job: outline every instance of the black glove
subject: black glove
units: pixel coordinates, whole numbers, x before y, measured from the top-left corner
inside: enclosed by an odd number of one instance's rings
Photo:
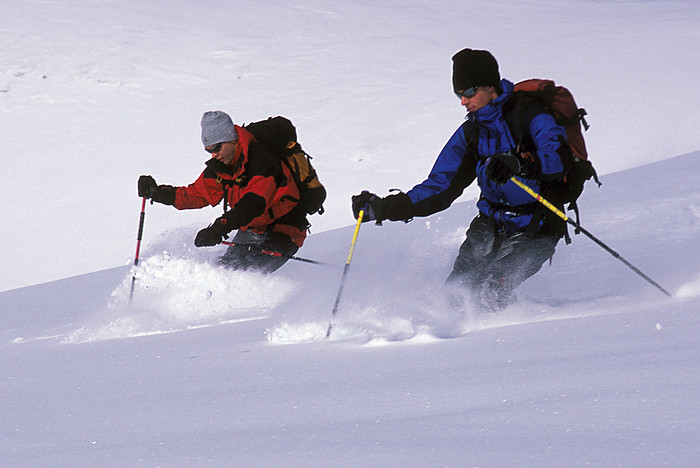
[[[152,176],[148,175],[141,175],[138,181],[138,193],[139,197],[146,198],[152,198],[158,186],[155,180]]]
[[[381,221],[385,219],[384,210],[384,200],[376,195],[367,191],[363,191],[361,194],[352,196],[352,208],[354,217],[357,219],[360,211],[364,211],[363,222],[374,220],[381,225]]]
[[[213,224],[199,231],[196,236],[194,242],[195,246],[198,247],[214,246],[220,244],[230,231],[227,225],[226,219],[222,216],[216,220]]]
[[[500,153],[491,157],[488,163],[487,162],[486,173],[487,177],[500,185],[504,184],[513,176],[518,174],[521,170],[520,162],[516,156],[510,154]]]
[[[169,185],[158,185],[152,176],[148,175],[141,175],[138,181],[138,193],[139,197],[151,198],[151,203],[156,202],[167,205],[173,205],[176,197],[176,188]]]
[[[220,244],[222,241],[224,236],[216,229],[212,226],[203,229],[198,232],[195,238],[194,243],[196,247],[201,247],[214,246]]]

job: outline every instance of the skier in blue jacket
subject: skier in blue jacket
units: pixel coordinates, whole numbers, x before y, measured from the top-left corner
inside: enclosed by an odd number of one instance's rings
[[[573,156],[566,140],[565,131],[542,107],[531,101],[522,106],[524,111],[514,112],[516,97],[513,92],[514,83],[500,77],[497,60],[487,51],[464,49],[453,56],[453,89],[467,111],[467,119],[455,132],[441,151],[427,179],[407,192],[394,194],[381,198],[367,191],[352,197],[353,212],[357,219],[360,210],[365,210],[364,221],[400,220],[407,221],[417,216],[427,216],[445,209],[476,179],[482,193],[477,203],[479,214],[472,220],[447,282],[460,284],[467,288],[475,302],[490,311],[497,311],[510,303],[512,290],[538,271],[546,260],[553,255],[556,245],[565,232],[565,223],[555,216],[549,216],[536,208],[539,203],[509,179],[514,176],[538,193],[556,189],[572,164]],[[524,130],[516,133],[515,124]]]

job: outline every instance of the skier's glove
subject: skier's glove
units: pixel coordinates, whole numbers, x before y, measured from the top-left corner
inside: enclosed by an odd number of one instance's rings
[[[155,180],[152,176],[148,175],[141,175],[138,181],[138,193],[139,197],[148,199],[152,198],[158,186]]]
[[[224,217],[220,217],[211,225],[199,231],[196,236],[194,241],[195,247],[202,247],[219,245],[230,230],[227,226],[226,220]]]
[[[486,173],[487,177],[499,185],[503,185],[512,177],[521,171],[521,165],[517,157],[511,154],[504,153],[500,153],[491,157],[488,162],[486,168]]]
[[[363,222],[375,220],[377,224],[381,225],[381,221],[385,219],[384,212],[384,200],[376,195],[367,191],[364,191],[357,195],[352,196],[352,208],[354,217],[357,219],[360,211],[364,211]]]
[[[169,185],[158,185],[152,176],[148,175],[141,175],[138,181],[138,196],[144,198],[151,199],[151,203],[156,202],[168,205],[174,205],[176,194],[176,188]]]
[[[175,194],[178,190],[176,188],[170,185],[158,185],[153,177],[149,176],[141,176],[139,179],[139,197],[151,199],[151,205],[155,202],[161,203],[165,205],[171,205],[175,203]]]

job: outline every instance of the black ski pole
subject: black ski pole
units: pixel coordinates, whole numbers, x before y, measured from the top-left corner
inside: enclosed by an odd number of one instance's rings
[[[138,266],[140,248],[142,237],[144,225],[145,215],[146,197],[143,197],[142,201],[142,205],[140,215],[140,219],[137,240],[136,250],[134,262],[134,267]],[[129,298],[129,302],[131,302],[133,296],[136,277],[136,273],[135,269],[132,278]]]
[[[231,246],[238,245],[244,247],[252,248],[257,250],[266,255],[275,256],[289,259],[308,263],[320,265],[329,265],[329,264],[318,261],[286,254],[281,253],[264,249],[258,246],[246,244],[239,244],[227,241],[223,241],[221,244]]]
[[[609,253],[614,257],[621,261],[625,265],[656,288],[667,296],[672,297],[670,293],[649,277],[601,241],[570,218],[563,212],[549,202],[540,195],[535,192],[529,187],[513,177],[509,180],[511,180],[539,202],[569,224],[573,226],[578,230],[583,233]]]
[[[358,217],[356,226],[352,240],[350,249],[344,268],[339,288],[332,312],[331,319],[336,315],[339,305],[344,286],[344,283],[349,269],[360,227],[364,214],[364,210],[360,210]],[[330,337],[332,326],[332,322],[330,322],[326,333],[326,338]]]

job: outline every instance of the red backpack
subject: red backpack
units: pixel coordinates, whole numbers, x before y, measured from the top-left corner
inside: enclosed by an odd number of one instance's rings
[[[513,126],[515,131],[514,137],[518,147],[522,147],[525,135],[529,133],[529,129],[522,128],[526,103],[530,99],[535,100],[547,110],[554,118],[557,124],[565,128],[567,141],[573,155],[571,167],[564,178],[564,185],[544,195],[551,197],[553,201],[563,204],[568,203],[568,209],[576,211],[576,218],[578,223],[578,209],[575,202],[583,191],[584,182],[592,178],[600,185],[596,172],[589,160],[587,151],[581,127],[588,131],[589,126],[585,119],[586,113],[585,109],[578,107],[570,91],[564,87],[555,85],[554,81],[545,79],[529,79],[515,84],[514,93],[516,97]]]
[[[545,79],[529,79],[515,84],[515,95],[530,97],[536,99],[542,103],[558,124],[565,128],[568,142],[572,150],[577,157],[584,160],[589,160],[581,128],[582,125],[586,132],[589,127],[585,119],[586,110],[578,107],[572,95],[567,88],[555,85],[554,81]]]

